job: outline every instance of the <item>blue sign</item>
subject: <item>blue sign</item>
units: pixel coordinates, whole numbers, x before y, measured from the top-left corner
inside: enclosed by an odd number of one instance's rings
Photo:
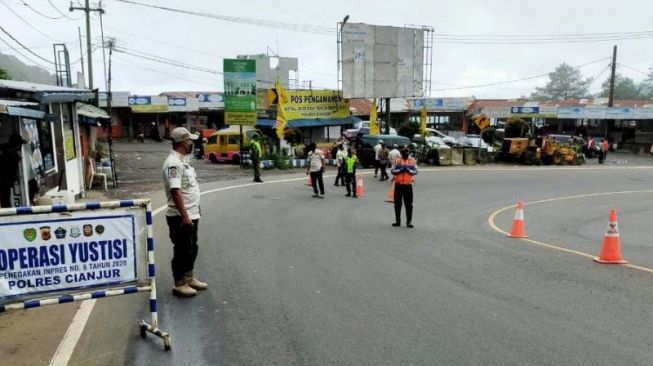
[[[171,107],[183,107],[187,105],[187,101],[186,98],[168,98],[168,105]]]
[[[426,106],[428,110],[430,108],[443,107],[444,105],[444,100],[440,98],[431,98],[427,99],[416,99],[414,103],[415,107],[417,108],[421,108],[425,106]]]
[[[130,106],[133,105],[151,105],[151,96],[131,96],[133,97],[129,97],[128,102]]]
[[[634,117],[634,112],[633,108],[608,108],[607,111],[607,118],[612,119],[629,119]]]
[[[539,114],[539,107],[511,107],[511,114],[530,114],[528,115],[535,114]]]

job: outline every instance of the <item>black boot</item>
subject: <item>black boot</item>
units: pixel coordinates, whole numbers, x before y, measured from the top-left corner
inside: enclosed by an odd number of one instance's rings
[[[413,207],[411,206],[407,207],[406,206],[406,210],[407,226],[408,228],[412,228],[414,227],[411,222],[412,222],[412,215]]]

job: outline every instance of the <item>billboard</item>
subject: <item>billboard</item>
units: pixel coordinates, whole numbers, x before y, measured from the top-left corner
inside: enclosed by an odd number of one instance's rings
[[[342,89],[344,98],[382,98],[405,97],[423,97],[424,39],[424,31],[419,29],[384,26],[377,26],[360,23],[345,23],[342,28],[341,36]]]
[[[223,59],[224,75],[225,115],[225,123],[229,125],[255,125],[257,120],[256,99],[256,60],[228,59]]]

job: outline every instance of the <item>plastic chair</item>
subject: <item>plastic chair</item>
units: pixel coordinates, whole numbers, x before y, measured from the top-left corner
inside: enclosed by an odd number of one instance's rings
[[[89,184],[88,189],[91,189],[96,176],[103,180],[105,190],[107,190],[107,174],[97,172],[97,167],[95,159],[89,158],[90,163],[91,175],[90,181]]]

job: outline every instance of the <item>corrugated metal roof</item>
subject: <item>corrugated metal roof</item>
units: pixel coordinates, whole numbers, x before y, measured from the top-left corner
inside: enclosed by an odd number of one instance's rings
[[[370,114],[372,103],[370,100],[357,98],[355,99],[350,99],[350,112],[355,116],[365,116]]]
[[[8,80],[0,80],[0,88],[10,89],[31,92],[78,92],[82,93],[91,91],[88,89],[80,89],[51,85],[34,83],[22,81]]]
[[[221,92],[215,91],[171,91],[169,92],[163,92],[158,95],[161,96],[165,96],[171,98],[194,98],[199,94],[221,94]]]

